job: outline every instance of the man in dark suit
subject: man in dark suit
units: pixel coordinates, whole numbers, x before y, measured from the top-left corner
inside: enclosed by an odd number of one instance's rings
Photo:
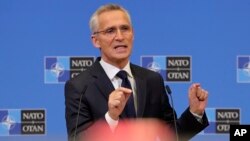
[[[66,122],[69,138],[79,135],[89,129],[98,121],[105,121],[108,130],[114,131],[119,126],[119,122],[128,118],[153,118],[161,120],[171,125],[175,128],[174,122],[174,116],[172,107],[170,106],[168,97],[165,91],[164,82],[160,74],[146,69],[131,63],[129,59],[131,54],[134,37],[133,27],[132,26],[130,16],[125,9],[118,5],[109,4],[101,7],[93,14],[90,20],[90,26],[92,33],[92,41],[94,46],[100,50],[101,57],[98,57],[93,66],[73,79],[69,80],[65,85]],[[196,83],[191,85],[188,92],[189,102],[189,106],[178,119],[176,122],[178,134],[181,139],[189,139],[201,131],[208,126],[208,121],[205,113],[205,109],[207,102],[208,92],[201,88],[200,84]],[[122,70],[125,72],[126,78],[127,80],[128,78],[129,88],[122,84],[126,81],[117,74]],[[127,112],[128,106],[129,104],[133,112],[132,116]]]

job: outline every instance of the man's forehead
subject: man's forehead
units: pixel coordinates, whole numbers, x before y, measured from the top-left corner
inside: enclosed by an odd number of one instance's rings
[[[124,12],[120,10],[115,10],[111,11],[106,11],[100,14],[98,18],[98,19],[100,26],[101,27],[114,26],[127,25],[131,26],[129,19],[125,12]]]

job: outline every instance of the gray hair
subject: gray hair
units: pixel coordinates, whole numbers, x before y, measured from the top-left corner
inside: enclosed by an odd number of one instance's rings
[[[108,5],[104,5],[98,8],[93,14],[90,19],[89,23],[90,29],[92,33],[96,32],[99,27],[98,16],[104,12],[111,11],[119,10],[124,12],[127,16],[130,23],[130,25],[131,23],[132,25],[130,16],[127,10],[121,6],[116,4],[106,4]]]

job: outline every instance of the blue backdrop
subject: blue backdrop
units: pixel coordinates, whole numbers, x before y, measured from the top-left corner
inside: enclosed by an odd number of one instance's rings
[[[0,0],[0,72],[1,76],[0,95],[0,140],[9,141],[23,140],[24,141],[42,141],[55,140],[66,141],[66,128],[64,114],[64,83],[47,83],[48,77],[46,72],[47,58],[65,58],[64,62],[75,56],[81,57],[90,56],[98,57],[99,51],[92,44],[90,40],[90,31],[88,26],[89,18],[96,8],[108,2],[114,2],[122,5],[130,12],[135,32],[135,38],[133,54],[130,60],[136,64],[141,65],[141,60],[146,56],[156,57],[181,56],[189,56],[191,60],[190,72],[191,72],[190,81],[172,82],[165,82],[172,88],[176,110],[179,116],[188,105],[187,90],[189,86],[194,82],[200,82],[204,88],[209,91],[208,114],[211,122],[215,122],[216,109],[239,109],[240,124],[250,124],[249,98],[250,70],[250,0],[179,0],[135,1],[109,0],[98,1],[68,0]],[[19,114],[26,110],[31,111],[44,111],[43,118],[40,116],[45,132],[40,134],[22,134],[21,131],[7,132],[14,128],[13,124],[18,121],[23,124],[23,120]],[[201,133],[192,139],[192,141],[229,141],[229,133],[216,133],[214,127],[210,127],[211,131]],[[31,120],[39,122],[38,118],[31,116]],[[21,123],[20,125],[15,127],[23,127]]]

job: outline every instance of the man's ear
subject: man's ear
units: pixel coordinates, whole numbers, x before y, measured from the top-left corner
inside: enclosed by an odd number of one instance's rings
[[[134,29],[132,27],[132,35],[133,35],[132,39],[134,42]]]
[[[99,48],[100,48],[99,39],[95,36],[97,35],[91,35],[91,39],[94,46],[94,47]]]

